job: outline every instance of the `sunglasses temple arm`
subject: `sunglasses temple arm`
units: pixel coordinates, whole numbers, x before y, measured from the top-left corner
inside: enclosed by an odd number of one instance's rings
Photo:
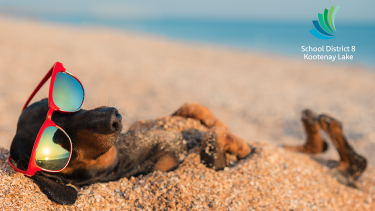
[[[48,72],[36,88],[30,96],[26,103],[25,104],[22,110],[23,111],[25,110],[28,105],[35,95],[39,90],[51,76],[55,65],[48,71]]]

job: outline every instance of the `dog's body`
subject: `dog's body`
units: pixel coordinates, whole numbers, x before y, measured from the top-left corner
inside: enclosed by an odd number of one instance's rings
[[[206,166],[218,170],[223,169],[226,165],[226,153],[235,154],[238,160],[245,157],[252,151],[245,141],[231,133],[226,125],[219,120],[206,108],[198,104],[186,104],[170,116],[148,121],[138,121],[131,126],[125,134],[120,134],[122,129],[121,116],[115,108],[101,107],[91,110],[81,110],[71,114],[54,113],[52,119],[55,123],[65,130],[71,139],[73,148],[71,160],[66,168],[58,173],[38,172],[32,177],[46,195],[51,199],[62,204],[73,204],[78,196],[76,190],[66,184],[80,186],[100,182],[112,181],[124,177],[129,177],[149,173],[153,171],[169,171],[177,167],[184,159],[193,147],[198,146],[201,160]],[[21,115],[17,127],[17,133],[13,140],[10,151],[13,162],[19,168],[26,170],[35,139],[46,117],[49,102],[45,99],[29,106]],[[333,131],[337,135],[343,134],[341,130],[337,132],[336,128],[330,129],[325,126],[325,122],[317,123],[316,118],[311,115],[307,115],[308,119],[302,119],[308,136],[307,143],[303,147],[289,148],[298,151],[315,154],[325,151],[327,146],[318,133],[320,126],[329,133]],[[356,174],[355,180],[363,172],[366,165],[365,159],[357,171],[353,172],[353,166],[359,166],[357,162],[345,162],[353,157],[363,158],[355,153],[345,155],[344,151],[350,147],[345,140],[337,142],[339,152],[343,152],[339,156],[347,156],[340,163],[340,171],[349,175],[341,174],[348,178]]]
[[[200,143],[203,135],[207,128],[196,121],[176,116],[177,117],[165,117],[154,121],[140,122],[135,123],[125,134],[121,134],[118,140],[110,150],[100,157],[102,164],[93,168],[88,168],[88,165],[84,167],[85,170],[75,168],[72,171],[68,168],[62,172],[66,174],[67,183],[78,185],[85,185],[96,182],[102,182],[114,180],[124,177],[136,176],[142,174],[146,174],[156,170],[167,171],[174,169],[179,163],[183,161],[190,149]],[[171,122],[175,122],[185,126],[188,125],[193,126],[185,131],[178,128],[169,128],[165,126]],[[82,172],[79,177],[74,172],[76,171]]]
[[[199,145],[202,162],[208,166],[217,170],[224,168],[226,164],[225,153],[236,154],[238,158],[244,158],[250,151],[250,147],[241,139],[230,133],[227,126],[220,121],[206,108],[198,104],[186,104],[171,116],[145,122],[139,121],[133,124],[125,134],[120,134],[122,129],[121,118],[116,108],[102,107],[91,110],[81,110],[71,114],[54,113],[52,119],[55,123],[65,130],[72,140],[73,151],[71,159],[67,167],[59,173],[37,172],[32,178],[37,182],[41,189],[50,199],[63,204],[71,204],[75,202],[77,193],[73,188],[65,185],[70,184],[80,186],[100,182],[112,181],[124,177],[129,177],[149,173],[153,171],[168,171],[177,167],[185,158],[192,147]],[[17,133],[13,140],[10,151],[12,159],[18,168],[26,170],[36,136],[44,121],[48,110],[48,100],[44,99],[29,106],[21,115],[17,127]]]

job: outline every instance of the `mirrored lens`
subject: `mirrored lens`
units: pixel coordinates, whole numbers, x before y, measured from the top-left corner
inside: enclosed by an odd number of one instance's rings
[[[79,82],[73,77],[66,73],[60,72],[58,72],[56,76],[54,85],[53,90],[53,100],[56,105],[57,106],[61,109],[65,111],[69,111],[72,112],[78,110],[81,106],[83,102],[84,97],[83,94],[83,88]]]
[[[70,141],[68,137],[65,132],[56,127],[50,126],[44,130],[39,143],[38,147],[36,151],[36,155],[35,160],[37,165],[42,168],[48,170],[59,170],[63,168],[67,163],[69,159],[70,153],[70,147],[71,149]]]

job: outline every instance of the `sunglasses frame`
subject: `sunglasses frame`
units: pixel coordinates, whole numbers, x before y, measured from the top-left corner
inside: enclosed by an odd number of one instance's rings
[[[47,115],[46,120],[39,131],[32,150],[28,167],[26,171],[21,170],[12,164],[10,154],[7,159],[9,164],[13,169],[30,177],[31,177],[38,171],[44,171],[54,173],[60,172],[66,168],[70,161],[72,153],[72,142],[70,138],[66,132],[52,121],[52,115],[54,111],[58,111],[62,113],[72,113],[76,112],[81,109],[85,99],[85,91],[83,85],[79,79],[72,74],[66,70],[60,62],[56,62],[51,68],[27,100],[22,110],[22,112],[24,111],[32,99],[35,95],[51,76],[51,82],[50,82],[48,103],[49,109]],[[42,135],[46,128],[51,126],[56,127],[62,131],[68,137],[70,144],[70,153],[69,158],[67,162],[64,167],[58,170],[50,170],[39,167],[36,163],[35,159],[36,153],[36,149],[37,149]],[[82,88],[83,92],[83,98],[82,102],[80,106],[77,110],[73,111],[65,111],[61,109],[54,103],[53,98],[53,89],[55,82],[56,76],[58,72],[62,72],[68,74],[79,82]]]

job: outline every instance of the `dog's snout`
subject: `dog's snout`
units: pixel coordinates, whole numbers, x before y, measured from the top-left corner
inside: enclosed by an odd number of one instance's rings
[[[117,109],[113,108],[108,108],[106,109],[110,109],[111,115],[110,120],[110,124],[111,132],[115,132],[120,130],[122,129],[121,127],[122,117],[119,113]]]
[[[117,109],[114,109],[113,113],[111,117],[111,128],[113,132],[115,132],[121,130],[121,127],[122,117],[119,113]]]
[[[109,134],[117,132],[120,132],[122,129],[122,117],[119,113],[117,109],[112,107],[101,107],[94,109],[90,114],[91,114],[91,118],[90,125],[96,132],[104,134]]]

